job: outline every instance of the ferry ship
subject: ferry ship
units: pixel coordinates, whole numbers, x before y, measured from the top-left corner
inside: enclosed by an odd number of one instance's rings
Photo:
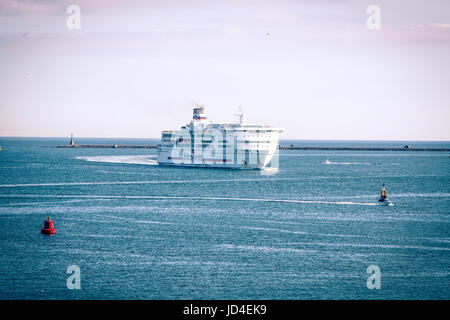
[[[241,108],[239,115],[239,123],[211,123],[208,119],[203,106],[198,106],[193,109],[193,118],[189,123],[177,130],[162,131],[160,143],[157,147],[157,160],[160,165],[224,168],[245,169],[253,169],[278,168],[278,149],[279,137],[283,130],[269,126],[247,123],[245,114]]]

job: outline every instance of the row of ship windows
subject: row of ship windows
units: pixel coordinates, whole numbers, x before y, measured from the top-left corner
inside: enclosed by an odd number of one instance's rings
[[[269,134],[259,134],[257,135],[244,135],[243,137],[248,139],[249,138],[259,138],[270,137],[273,135]],[[164,139],[172,139],[176,137],[182,138],[183,140],[184,136],[179,136],[173,135],[163,134],[161,138]],[[213,139],[214,135],[203,135],[203,137],[208,137],[212,139]]]
[[[233,129],[235,130],[226,130],[224,131],[220,130],[219,129],[220,133],[225,133],[225,134],[230,132],[239,133],[244,133],[263,134],[270,134],[276,131],[268,130],[239,130]],[[176,134],[171,132],[172,133],[162,133],[162,136],[172,136]],[[200,130],[196,130],[193,132],[197,132],[199,133],[202,131]],[[217,132],[218,129],[213,128],[215,129],[213,130]]]
[[[267,150],[265,151],[272,149],[265,146],[261,146],[257,145],[259,146],[249,146],[245,148],[236,148],[216,149],[210,149],[211,152],[226,152],[224,153],[231,152],[242,152],[254,150]],[[194,151],[199,150],[201,152],[208,149],[202,148],[193,148],[194,152],[195,153],[197,152]],[[178,150],[181,151],[185,151],[192,150],[189,148],[182,148]],[[172,146],[161,146],[164,147],[174,147]]]
[[[268,146],[272,144],[274,144],[269,142],[263,143],[251,142],[249,143],[238,143],[237,146],[241,146],[244,145],[249,147],[260,146]],[[234,144],[220,144],[213,146],[216,148],[232,148],[236,145]],[[194,148],[200,148],[200,147],[204,148],[208,147],[212,147],[211,144],[194,144]],[[179,147],[190,148],[191,146],[192,145],[185,143],[187,144],[178,143],[180,144],[176,144]],[[173,147],[175,144],[173,143],[164,143],[163,146],[168,147]]]
[[[271,143],[275,141],[276,140],[237,140],[237,143]],[[178,139],[176,142],[179,143],[189,143],[192,141],[188,140]],[[163,142],[175,142],[173,139],[162,139]],[[202,140],[203,143],[211,143],[214,141],[212,140]],[[224,140],[219,140],[218,143],[220,143]]]
[[[200,155],[210,155],[214,157],[215,156],[221,156],[225,155],[228,156],[236,154],[244,154],[248,152],[250,153],[248,154],[254,155],[258,153],[253,151],[260,151],[260,154],[264,155],[265,154],[270,154],[269,150],[246,150],[240,149],[233,152],[225,153],[219,152],[215,150],[211,150],[211,152],[207,154],[203,152],[193,152],[186,152],[186,150],[177,150],[177,152],[172,151],[169,153],[174,154],[176,154],[181,157],[183,156]]]

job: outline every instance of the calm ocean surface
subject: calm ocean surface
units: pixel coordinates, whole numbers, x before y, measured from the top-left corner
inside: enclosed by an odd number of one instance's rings
[[[159,167],[156,163],[156,150],[134,149],[58,149],[51,146],[67,143],[69,139],[0,138],[0,226],[0,299],[450,299],[450,157],[446,152],[281,151],[280,156],[280,171],[273,175],[263,175],[258,171]],[[314,142],[282,141],[283,144],[350,146],[404,146],[405,142]],[[378,265],[381,270],[381,290],[369,290],[366,285],[368,265]],[[66,268],[75,264],[81,269],[81,290],[68,290]],[[154,140],[98,139],[77,139],[77,143],[155,144]],[[375,206],[382,183],[386,184],[393,207]],[[40,231],[48,214],[55,221],[56,236],[41,236]],[[414,147],[450,147],[450,143],[408,142]],[[327,158],[332,164],[321,164]]]

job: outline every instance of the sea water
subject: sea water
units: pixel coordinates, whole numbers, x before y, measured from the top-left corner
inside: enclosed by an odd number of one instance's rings
[[[274,174],[262,174],[258,171],[168,167],[158,166],[154,149],[60,149],[53,146],[67,143],[66,139],[0,138],[0,233],[0,299],[450,299],[450,158],[447,152],[309,151],[280,151],[279,170]],[[367,146],[403,147],[403,142],[341,142],[287,141],[286,145]],[[76,143],[121,144],[156,144],[156,140],[98,139],[79,139]],[[379,289],[368,289],[368,266],[379,267],[378,281]],[[40,231],[47,216],[52,218],[58,233],[53,236],[41,235]],[[380,189],[385,182],[393,207],[377,206]],[[68,278],[75,276],[69,266],[79,267],[80,289],[70,289]],[[450,143],[410,142],[413,147],[449,147]]]

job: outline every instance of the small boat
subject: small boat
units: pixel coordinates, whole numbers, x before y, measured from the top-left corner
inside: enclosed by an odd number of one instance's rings
[[[378,199],[378,203],[379,205],[388,206],[393,206],[393,204],[387,197],[387,191],[385,187],[385,186],[384,182],[381,191],[381,196],[379,200]]]
[[[379,201],[379,205],[386,206],[393,206],[393,203],[388,199],[382,200],[380,199]]]
[[[322,164],[331,164],[331,163],[328,159],[324,161],[323,160]]]

